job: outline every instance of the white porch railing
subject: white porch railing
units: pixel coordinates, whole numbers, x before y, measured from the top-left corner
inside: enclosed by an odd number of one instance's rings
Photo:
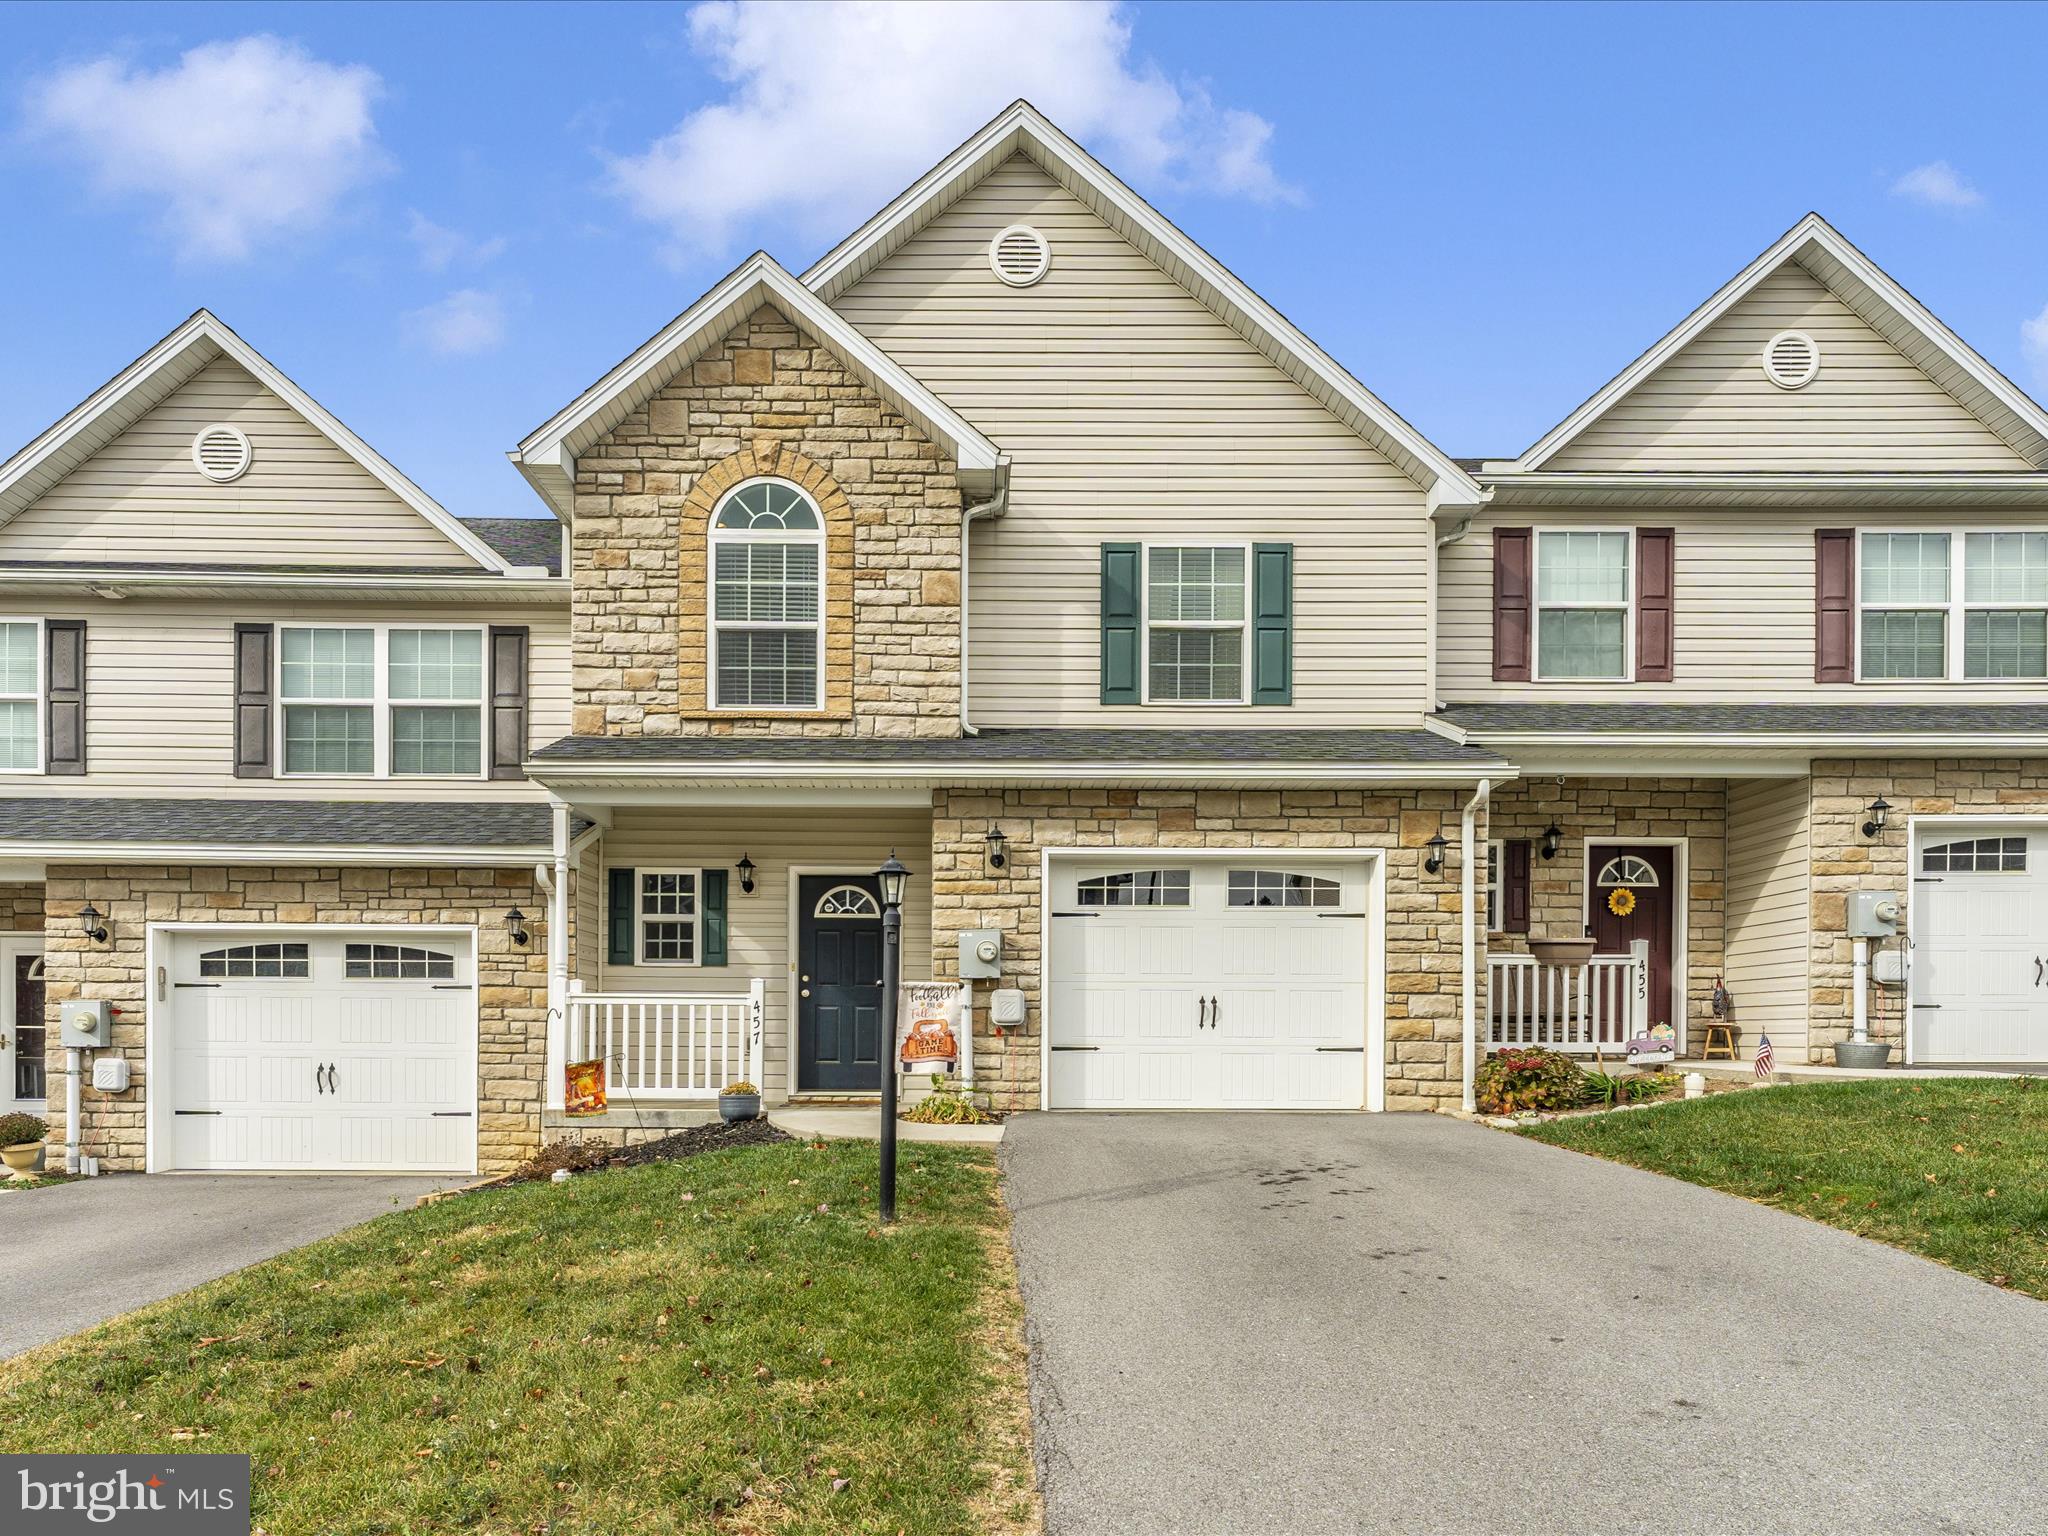
[[[608,1095],[640,1101],[714,1099],[727,1083],[744,1079],[759,1086],[765,982],[755,978],[745,994],[572,994],[569,1000],[567,1060],[604,1059]]]
[[[1648,969],[1647,944],[1639,944],[1635,953],[1595,955],[1583,966],[1544,965],[1528,954],[1492,954],[1488,960],[1488,1013],[1490,1047],[1539,1046],[1564,1052],[1623,1051],[1628,1041],[1647,1030]]]

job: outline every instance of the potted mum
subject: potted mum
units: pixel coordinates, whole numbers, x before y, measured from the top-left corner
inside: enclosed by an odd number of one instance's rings
[[[17,1112],[0,1116],[0,1160],[8,1170],[10,1178],[17,1181],[31,1181],[45,1147],[46,1121],[31,1114]]]
[[[728,1084],[721,1090],[718,1101],[721,1118],[728,1122],[750,1120],[760,1115],[760,1089],[750,1082],[737,1081]]]

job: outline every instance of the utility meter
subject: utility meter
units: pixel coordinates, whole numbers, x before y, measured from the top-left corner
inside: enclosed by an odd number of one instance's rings
[[[67,1048],[94,1049],[111,1045],[111,1007],[106,999],[69,999],[61,1002],[59,1019],[62,1045]]]
[[[1868,891],[1854,891],[1849,894],[1847,917],[1849,935],[1853,938],[1889,938],[1897,933],[1902,913],[1900,899],[1888,893]]]
[[[959,954],[959,975],[964,980],[1000,978],[1002,951],[1000,930],[994,929],[965,930],[958,934]]]

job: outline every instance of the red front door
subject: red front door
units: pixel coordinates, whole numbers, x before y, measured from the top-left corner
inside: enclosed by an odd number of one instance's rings
[[[1599,954],[1626,954],[1637,938],[1649,941],[1648,1016],[1650,1025],[1672,1024],[1674,928],[1674,849],[1668,846],[1594,844],[1589,851],[1590,931]],[[1629,898],[1616,900],[1617,891],[1628,891]],[[1624,914],[1613,910],[1617,905],[1629,908]]]

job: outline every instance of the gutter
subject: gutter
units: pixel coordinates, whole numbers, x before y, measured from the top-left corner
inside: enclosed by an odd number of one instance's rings
[[[44,863],[104,863],[111,859],[149,863],[181,863],[203,865],[248,864],[265,865],[294,864],[398,865],[407,866],[529,867],[552,857],[551,846],[446,847],[351,845],[170,844],[109,841],[80,842],[0,841],[0,859]]]
[[[1506,762],[1454,766],[1402,764],[1240,764],[1134,763],[1050,764],[1039,762],[890,764],[695,761],[656,763],[623,762],[599,764],[529,760],[523,767],[529,777],[549,788],[602,785],[636,780],[669,781],[696,786],[746,779],[758,780],[763,789],[822,780],[917,784],[1005,781],[1023,784],[1093,784],[1134,779],[1155,780],[1162,784],[1237,784],[1259,782],[1324,786],[1359,783],[1456,785],[1514,778],[1518,770]]]
[[[1011,462],[1007,454],[998,454],[994,492],[990,498],[965,508],[962,513],[959,582],[959,712],[961,734],[970,738],[979,734],[970,719],[969,619],[971,523],[979,517],[999,517],[1008,510]]]
[[[1469,1114],[1475,1112],[1475,1056],[1477,1044],[1476,993],[1475,892],[1474,871],[1476,814],[1489,803],[1492,780],[1481,778],[1473,796],[1463,809],[1460,828],[1461,884],[1460,946],[1461,952],[1461,1082],[1463,1110]]]

